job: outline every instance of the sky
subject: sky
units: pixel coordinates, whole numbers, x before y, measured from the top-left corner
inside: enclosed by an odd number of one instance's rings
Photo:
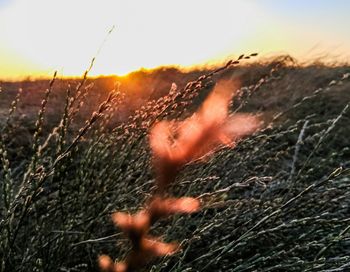
[[[122,75],[141,68],[152,68],[163,65],[172,65],[189,66],[200,64],[207,64],[234,57],[243,53],[258,53],[263,56],[289,54],[301,60],[316,58],[324,55],[341,61],[350,59],[350,15],[350,1],[345,0],[184,0],[0,0],[0,78],[13,79],[29,76],[48,76],[56,69],[61,76],[80,76],[87,68],[92,57],[97,56],[91,75],[116,74]],[[115,25],[111,34],[106,34]]]

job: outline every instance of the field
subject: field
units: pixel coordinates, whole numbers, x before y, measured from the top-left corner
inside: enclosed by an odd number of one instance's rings
[[[161,236],[164,241],[177,241],[182,248],[174,254],[151,262],[145,271],[350,271],[350,157],[350,66],[325,64],[318,62],[302,66],[289,56],[258,62],[244,58],[220,67],[185,71],[174,68],[164,68],[134,72],[126,77],[110,77],[90,78],[86,75],[75,79],[27,80],[20,82],[0,82],[0,186],[0,249],[1,271],[98,271],[98,256],[105,254],[116,260],[123,260],[130,250],[130,243],[118,227],[112,223],[111,214],[118,211],[134,213],[141,208],[154,188],[154,172],[148,134],[158,120],[183,120],[196,111],[216,84],[222,80],[239,82],[240,86],[230,105],[231,114],[248,113],[256,115],[263,123],[259,130],[238,142],[234,148],[222,146],[211,155],[187,164],[181,171],[167,193],[177,197],[194,197],[202,203],[200,210],[189,215],[177,215],[158,221],[149,232],[154,236]]]

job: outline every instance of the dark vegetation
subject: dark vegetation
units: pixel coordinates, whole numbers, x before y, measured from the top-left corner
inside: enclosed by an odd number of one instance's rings
[[[198,197],[203,206],[199,212],[186,216],[177,216],[157,222],[151,230],[152,236],[162,235],[165,241],[179,241],[182,249],[173,256],[164,258],[147,269],[154,271],[346,271],[350,269],[350,169],[350,111],[348,107],[350,99],[350,66],[327,66],[319,63],[301,66],[288,56],[262,63],[250,63],[244,59],[239,65],[230,65],[213,74],[211,69],[185,72],[172,68],[136,72],[126,77],[91,78],[13,82],[1,82],[0,103],[0,186],[0,249],[1,271],[97,271],[97,259],[100,254],[107,254],[116,259],[123,260],[130,248],[128,241],[110,220],[110,214],[116,211],[136,212],[147,198],[154,185],[154,178],[147,135],[156,120],[185,118],[195,111],[219,79],[239,80],[242,86],[232,102],[231,111],[258,113],[265,122],[263,129],[243,140],[233,149],[223,148],[205,161],[194,162],[184,167],[171,188],[171,195],[178,196]]]

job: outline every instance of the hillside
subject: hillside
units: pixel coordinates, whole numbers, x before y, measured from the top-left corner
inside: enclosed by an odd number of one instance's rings
[[[14,82],[0,82],[0,157],[1,161],[0,176],[1,185],[0,212],[0,257],[3,271],[97,271],[97,257],[103,253],[121,261],[130,249],[128,241],[109,218],[114,211],[135,212],[144,204],[154,186],[154,174],[149,146],[148,133],[157,120],[182,120],[194,113],[216,84],[224,79],[240,83],[229,109],[233,113],[248,113],[256,115],[264,122],[260,130],[239,142],[235,148],[222,147],[209,157],[186,165],[169,191],[172,195],[197,197],[203,205],[199,211],[191,215],[171,217],[157,222],[151,230],[151,235],[160,236],[166,241],[179,241],[182,249],[175,254],[153,262],[150,271],[345,271],[350,268],[349,218],[350,156],[350,108],[350,67],[345,65],[328,65],[317,63],[302,66],[289,57],[282,57],[262,63],[243,61],[237,65],[186,71],[175,68],[164,68],[134,72],[126,77],[111,77],[45,80]]]

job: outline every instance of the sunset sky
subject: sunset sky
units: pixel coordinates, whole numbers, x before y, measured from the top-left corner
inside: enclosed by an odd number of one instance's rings
[[[164,0],[0,0],[0,78],[14,79],[29,75],[34,76],[47,75],[56,70],[62,75],[81,75],[88,66],[90,59],[97,54],[96,63],[92,71],[92,75],[107,74],[123,74],[142,67],[151,68],[161,65],[181,65],[186,66],[209,63],[246,53],[258,52],[262,55],[288,53],[302,60],[327,55],[341,61],[350,59],[350,1],[346,0],[189,0],[168,1]],[[106,33],[115,25],[114,31],[105,39]]]

